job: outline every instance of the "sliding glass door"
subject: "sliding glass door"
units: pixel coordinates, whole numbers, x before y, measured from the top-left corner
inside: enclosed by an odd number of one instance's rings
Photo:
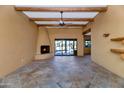
[[[72,56],[77,55],[77,40],[75,39],[56,39],[55,42],[55,55],[58,56]]]

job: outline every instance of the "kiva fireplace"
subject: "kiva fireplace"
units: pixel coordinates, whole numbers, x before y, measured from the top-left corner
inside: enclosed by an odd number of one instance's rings
[[[41,45],[41,50],[40,48],[41,52],[40,50],[41,54],[45,54],[50,53],[50,46],[48,45]]]

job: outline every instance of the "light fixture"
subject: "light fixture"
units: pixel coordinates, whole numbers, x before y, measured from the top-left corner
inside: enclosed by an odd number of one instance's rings
[[[107,37],[111,34],[109,33],[105,33],[104,32],[103,37]]]

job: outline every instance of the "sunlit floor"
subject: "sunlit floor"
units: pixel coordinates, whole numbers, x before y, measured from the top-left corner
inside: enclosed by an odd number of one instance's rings
[[[116,75],[112,73],[100,66],[92,62],[91,61],[90,56],[81,57],[65,56],[58,56],[51,59],[39,61],[34,62],[27,65],[17,70],[4,78],[5,79],[0,80],[0,87],[23,87],[28,88],[26,87],[36,88],[34,87],[41,88],[86,88],[95,87],[99,88],[114,87],[124,87],[124,79],[123,79]]]

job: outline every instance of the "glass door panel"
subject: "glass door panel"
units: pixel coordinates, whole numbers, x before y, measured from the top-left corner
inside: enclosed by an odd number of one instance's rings
[[[71,56],[75,55],[75,51],[77,50],[77,40],[74,40],[65,39],[61,40],[55,40],[55,55],[67,56]]]
[[[69,49],[70,55],[74,55],[74,42],[72,41],[70,41],[70,51]]]
[[[69,55],[69,50],[68,52],[69,48],[69,40],[66,40],[66,55]]]
[[[65,42],[66,41],[62,40],[62,54],[64,55],[65,54],[65,50],[66,46],[65,47]]]
[[[55,41],[55,49],[56,47],[55,51],[55,55],[62,55],[62,51],[61,53],[62,47],[62,41]]]

